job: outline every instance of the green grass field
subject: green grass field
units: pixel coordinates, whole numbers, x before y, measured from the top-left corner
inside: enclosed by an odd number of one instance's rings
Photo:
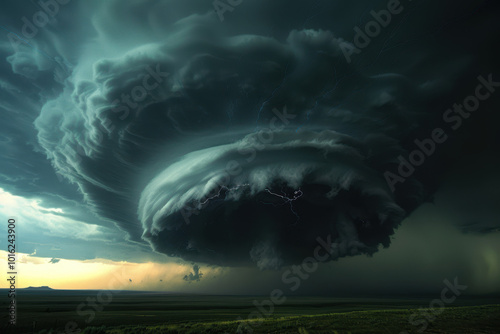
[[[456,334],[475,333],[500,333],[500,305],[448,308],[431,323],[427,327],[425,331],[419,332],[421,326],[416,327],[408,324],[408,319],[415,310],[378,310],[343,312],[317,315],[286,317],[275,317],[261,321],[247,321],[242,324],[238,321],[222,321],[150,326],[122,326],[109,328],[101,327],[86,328],[85,333],[91,334],[110,333],[108,334],[171,333],[238,333],[238,328],[244,333],[252,331],[256,333],[297,333],[301,334],[316,333],[335,333],[339,334],[350,333],[384,334],[405,332],[410,333],[452,333]]]
[[[257,310],[253,303],[254,299],[260,302],[266,297],[210,296],[172,295],[161,293],[145,293],[123,292],[114,294],[110,302],[100,304],[95,300],[99,291],[63,291],[56,290],[48,292],[26,293],[20,292],[17,301],[17,326],[13,328],[2,326],[0,333],[61,333],[68,323],[74,322],[83,334],[120,333],[237,333],[238,328],[245,333],[336,333],[399,333],[404,330],[410,333],[416,333],[423,328],[422,322],[426,319],[419,309],[427,308],[433,297],[405,298],[344,298],[322,297],[287,297],[287,301],[279,306],[275,306],[270,316],[261,321],[247,319],[249,315]],[[423,333],[500,333],[500,302],[498,298],[476,298],[461,296],[456,302],[448,307],[432,321],[427,321],[428,325]],[[6,298],[0,305],[5,312],[1,317],[3,324],[7,323]],[[416,314],[411,325],[412,314]],[[89,301],[94,302],[92,307]]]

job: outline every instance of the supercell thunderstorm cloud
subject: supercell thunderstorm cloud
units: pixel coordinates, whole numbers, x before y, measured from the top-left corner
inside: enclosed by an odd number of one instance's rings
[[[467,139],[482,128],[494,126],[480,120],[488,114],[486,107],[476,119],[479,124],[465,132],[449,132],[446,153],[424,156],[425,162],[403,178],[397,174],[403,156],[406,160],[416,147],[415,140],[428,143],[434,128],[442,125],[444,111],[473,92],[479,75],[496,78],[493,55],[480,59],[470,52],[496,40],[481,33],[495,25],[493,15],[487,15],[484,24],[461,26],[456,18],[475,11],[488,11],[493,4],[465,2],[450,9],[452,2],[401,2],[401,11],[363,48],[353,52],[355,29],[373,18],[356,7],[387,8],[387,1],[352,4],[322,1],[244,1],[232,11],[216,12],[210,1],[77,1],[60,7],[58,15],[28,44],[16,41],[16,51],[4,51],[13,72],[34,87],[25,100],[37,110],[32,119],[36,133],[37,149],[46,156],[57,173],[78,188],[95,214],[126,232],[131,241],[149,244],[154,251],[188,261],[224,266],[254,266],[266,270],[299,263],[315,249],[318,237],[332,240],[332,259],[374,253],[391,244],[391,238],[405,217],[425,201],[430,201],[440,182],[440,175],[459,158],[457,147],[464,146],[473,151],[482,144]],[[428,20],[417,28],[411,18],[428,16]],[[478,230],[488,222],[480,222],[470,228]],[[441,31],[439,40],[429,30]],[[436,151],[445,149],[434,143]]]
[[[344,69],[332,72],[344,56],[333,33],[320,30],[292,30],[284,42],[258,35],[218,37],[213,30],[213,19],[193,15],[176,23],[165,42],[139,46],[117,59],[101,59],[93,63],[92,81],[80,80],[55,100],[46,104],[35,124],[39,130],[39,139],[58,168],[79,184],[92,202],[94,196],[107,196],[111,201],[97,208],[106,216],[119,222],[128,221],[134,232],[140,228],[133,214],[126,218],[113,207],[114,201],[130,201],[131,176],[146,168],[145,162],[161,156],[158,173],[141,192],[138,211],[144,237],[157,251],[186,259],[222,265],[238,265],[253,261],[262,267],[275,267],[300,261],[314,248],[317,237],[332,234],[338,256],[375,252],[379,244],[389,246],[389,237],[404,216],[407,199],[393,195],[382,173],[403,149],[396,142],[416,118],[425,116],[413,111],[400,96],[423,94],[397,74],[387,74],[369,77]],[[344,113],[337,114],[332,106],[345,102],[334,87],[345,76],[342,86],[347,90],[363,89],[370,97],[365,102],[347,101]],[[120,107],[112,105],[124,92],[131,95],[131,102]],[[206,204],[195,216],[186,210],[195,201]],[[157,75],[157,89],[149,96],[143,98],[144,86],[152,85]],[[384,106],[384,112],[398,114],[397,119],[379,117],[376,110]],[[75,166],[73,157],[68,158],[67,152],[83,152],[80,162]],[[300,189],[302,196],[286,204],[280,195],[290,197]],[[284,106],[285,110],[272,111],[271,105]],[[200,138],[199,143],[189,145],[191,138]],[[189,224],[183,218],[190,213]]]
[[[378,161],[377,146],[390,143],[390,138],[369,137],[362,140],[318,127],[318,130],[266,132],[268,144],[259,144],[258,135],[251,134],[234,143],[192,152],[167,168],[144,189],[139,206],[140,217],[145,230],[144,236],[159,251],[186,259],[226,265],[233,265],[251,260],[261,267],[276,267],[301,261],[314,247],[318,236],[333,235],[336,257],[375,252],[379,244],[389,246],[389,237],[406,213],[398,204],[381,175],[380,169],[386,161]],[[200,210],[190,215],[188,223],[183,219],[187,214],[182,211],[194,201]],[[248,162],[241,158],[241,152],[249,152],[255,156],[254,161]],[[236,169],[227,169],[227,161],[232,161]]]

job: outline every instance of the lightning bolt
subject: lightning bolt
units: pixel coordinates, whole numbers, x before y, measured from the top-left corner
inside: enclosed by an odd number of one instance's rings
[[[261,202],[264,204],[269,204],[275,206],[279,206],[287,204],[290,206],[290,211],[294,214],[297,219],[295,223],[297,223],[300,219],[300,217],[296,211],[295,211],[292,203],[302,197],[303,193],[301,189],[296,190],[293,192],[293,196],[289,197],[282,189],[281,194],[273,192],[267,188],[263,190],[273,196],[275,196],[283,200],[283,202],[279,204]],[[199,210],[201,210],[203,206],[207,205],[210,201],[215,200],[221,197],[223,191],[227,193],[233,191],[246,187],[250,187],[250,184],[246,183],[246,184],[237,185],[233,187],[221,186],[216,194],[205,199],[205,200],[198,203],[197,208]]]
[[[269,194],[277,197],[282,199],[283,201],[284,202],[278,205],[282,205],[289,204],[291,212],[294,214],[297,219],[296,220],[295,225],[300,219],[300,218],[296,211],[295,211],[293,206],[293,202],[302,197],[303,193],[301,189],[295,190],[293,194],[293,197],[288,197],[286,193],[283,190],[281,191],[282,195],[273,192],[267,188],[264,190]],[[275,204],[271,203],[267,203],[261,202],[265,204],[270,204],[274,206],[276,206]]]
[[[198,205],[198,209],[202,209],[200,208],[205,205],[210,201],[220,197],[223,190],[226,190],[226,192],[229,192],[237,190],[240,188],[244,187],[248,187],[251,185],[249,184],[240,184],[242,185],[237,185],[233,187],[230,188],[226,186],[221,186],[217,194],[214,195],[208,198],[204,201],[199,203]]]

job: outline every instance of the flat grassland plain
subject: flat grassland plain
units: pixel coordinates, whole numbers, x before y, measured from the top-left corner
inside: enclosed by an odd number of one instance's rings
[[[71,322],[76,323],[81,333],[97,334],[104,333],[237,333],[239,328],[242,333],[335,333],[339,334],[350,333],[440,333],[500,333],[500,296],[487,296],[479,297],[461,296],[441,310],[428,308],[435,296],[380,298],[287,297],[286,303],[275,307],[264,320],[248,320],[248,316],[258,309],[253,305],[254,299],[260,303],[270,296],[214,296],[184,295],[155,292],[112,291],[109,303],[106,293],[99,295],[101,302],[96,299],[100,291],[82,290],[18,291],[17,300],[17,323],[16,327],[8,326],[8,301],[6,289],[0,289],[2,294],[1,305],[2,333],[64,333],[66,325]]]

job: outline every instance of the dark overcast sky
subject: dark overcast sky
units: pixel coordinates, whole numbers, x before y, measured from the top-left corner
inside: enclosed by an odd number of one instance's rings
[[[499,137],[500,76],[499,65],[500,9],[497,1],[336,1],[244,0],[229,10],[215,9],[211,1],[144,0],[70,1],[53,2],[42,5],[34,1],[16,1],[1,5],[0,74],[0,218],[16,215],[26,221],[20,239],[24,253],[50,258],[187,264],[196,268],[192,274],[178,273],[180,288],[227,293],[265,292],[280,282],[283,271],[313,254],[319,238],[332,240],[332,255],[305,284],[300,293],[333,293],[347,289],[362,292],[426,292],[438,289],[444,278],[459,277],[471,286],[471,293],[500,292],[500,174]],[[215,275],[197,275],[211,267]]]

